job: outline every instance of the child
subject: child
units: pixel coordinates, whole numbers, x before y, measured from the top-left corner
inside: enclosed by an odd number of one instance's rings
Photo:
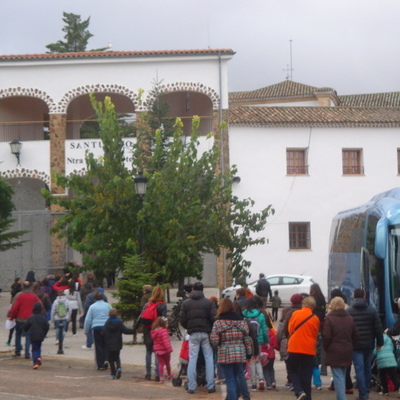
[[[268,390],[276,389],[276,384],[274,367],[275,355],[275,350],[279,350],[279,346],[277,338],[276,331],[273,327],[270,320],[267,326],[269,327],[268,332],[269,340],[269,344],[262,344],[262,352],[266,352],[268,355],[268,362],[263,368],[263,372],[267,387],[267,391]]]
[[[387,376],[388,374],[395,387],[395,391],[398,392],[400,385],[399,379],[396,372],[397,365],[397,361],[394,354],[394,347],[392,339],[388,335],[383,333],[384,343],[380,350],[374,350],[374,355],[376,355],[377,366],[379,373],[382,388],[382,392],[378,393],[381,395],[388,396],[389,393]],[[400,398],[400,391],[399,396]]]
[[[278,294],[279,293],[278,290],[276,290],[274,291],[274,295],[271,299],[272,305],[272,315],[273,321],[277,321],[278,319],[278,310],[282,303],[281,299]]]
[[[153,340],[153,347],[157,357],[159,364],[159,370],[160,384],[164,383],[164,367],[165,365],[168,374],[167,378],[171,380],[173,376],[171,372],[170,359],[171,354],[173,350],[170,340],[168,330],[168,319],[165,317],[158,317],[152,325],[151,336]]]
[[[65,334],[65,328],[69,319],[71,310],[70,312],[69,302],[64,294],[64,290],[58,290],[56,298],[52,305],[51,312],[51,319],[54,323],[56,331],[56,340],[55,344],[58,344],[59,346],[57,354],[64,354],[63,347],[63,342]]]
[[[41,347],[42,343],[46,336],[49,329],[49,324],[43,311],[42,303],[39,302],[34,304],[33,309],[33,314],[29,318],[24,325],[24,331],[29,331],[31,340],[32,352],[33,365],[33,369],[37,369],[42,365],[41,352]]]
[[[108,357],[108,361],[110,365],[111,379],[120,379],[122,373],[120,357],[120,352],[122,348],[123,344],[122,338],[122,334],[134,334],[134,329],[127,328],[123,323],[118,317],[118,312],[116,308],[111,308],[109,312],[109,318],[106,322],[102,330],[102,335],[104,342],[105,347],[107,351]]]

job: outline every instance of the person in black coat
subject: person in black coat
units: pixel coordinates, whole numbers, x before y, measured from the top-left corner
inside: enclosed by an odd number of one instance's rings
[[[42,343],[46,336],[48,332],[49,328],[49,323],[46,318],[43,307],[42,303],[38,302],[33,305],[33,313],[25,323],[24,326],[24,331],[29,331],[31,341],[32,349],[33,369],[36,369],[42,365],[41,350]]]
[[[123,323],[118,317],[118,312],[116,308],[111,308],[109,312],[109,318],[106,322],[102,330],[102,335],[105,347],[107,351],[108,357],[108,361],[110,365],[111,379],[120,379],[122,373],[120,357],[120,352],[122,348],[123,344],[122,338],[122,334],[133,334],[134,330],[126,327]]]
[[[259,273],[259,279],[255,287],[256,294],[262,298],[264,308],[267,308],[268,294],[271,300],[272,296],[272,291],[270,285],[270,284],[263,273]]]

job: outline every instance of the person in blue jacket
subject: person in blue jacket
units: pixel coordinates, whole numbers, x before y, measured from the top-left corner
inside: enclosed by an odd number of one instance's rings
[[[382,392],[379,393],[386,396],[389,394],[388,383],[387,377],[389,376],[393,383],[395,387],[395,391],[400,395],[399,389],[400,385],[399,379],[396,372],[397,366],[397,361],[395,357],[393,340],[386,334],[384,332],[383,337],[384,343],[382,347],[378,350],[374,349],[374,354],[376,357],[377,366],[379,373],[380,380],[382,388]]]

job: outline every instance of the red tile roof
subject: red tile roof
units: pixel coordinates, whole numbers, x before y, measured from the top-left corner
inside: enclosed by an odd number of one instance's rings
[[[381,108],[335,107],[262,107],[238,106],[229,109],[229,124],[233,126],[276,127],[346,127],[400,127],[400,107],[394,108]]]
[[[196,50],[172,50],[150,51],[105,51],[58,53],[29,54],[21,55],[20,54],[14,55],[0,55],[0,61],[18,61],[52,59],[69,59],[92,58],[122,58],[151,57],[180,56],[203,55],[233,55],[236,53],[229,49],[200,49]]]

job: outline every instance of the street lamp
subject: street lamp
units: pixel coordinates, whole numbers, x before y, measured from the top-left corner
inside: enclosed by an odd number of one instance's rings
[[[20,154],[22,146],[22,145],[23,144],[16,139],[9,143],[11,148],[11,153],[15,155],[17,159],[17,166],[20,165]]]
[[[134,178],[135,186],[135,191],[139,198],[139,206],[141,210],[143,206],[143,198],[146,193],[148,179],[142,175],[142,172],[138,172],[138,176]],[[140,223],[139,230],[139,240],[138,245],[139,249],[139,256],[142,256],[143,250],[143,230],[142,223]]]

